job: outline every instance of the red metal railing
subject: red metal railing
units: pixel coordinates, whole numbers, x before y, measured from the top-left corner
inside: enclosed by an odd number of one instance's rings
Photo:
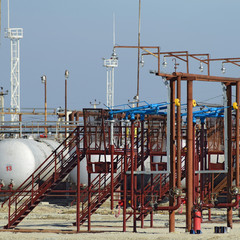
[[[16,226],[24,217],[28,215],[37,204],[44,198],[46,193],[51,191],[53,187],[54,187],[76,166],[78,157],[77,152],[75,149],[79,148],[80,160],[82,160],[85,154],[83,148],[80,148],[80,142],[83,142],[84,137],[83,133],[84,133],[83,129],[80,130],[80,127],[77,127],[65,141],[40,165],[19,187],[16,191],[16,193],[14,193],[1,205],[4,205],[8,200],[9,212],[8,223],[4,228],[12,228]],[[11,214],[11,207],[14,206],[14,210]]]

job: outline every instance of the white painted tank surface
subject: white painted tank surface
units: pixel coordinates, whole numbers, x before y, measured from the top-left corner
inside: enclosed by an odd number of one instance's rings
[[[31,139],[6,139],[1,141],[0,142],[0,181],[6,186],[2,188],[7,190],[9,184],[13,183],[13,189],[17,189],[34,171],[59,145],[59,143],[55,141],[46,139],[35,140]]]
[[[86,157],[81,161],[80,166],[80,183],[84,185],[82,186],[87,186],[88,184],[88,175],[87,166]],[[71,180],[73,183],[77,184],[77,167],[75,167],[70,173],[69,175]],[[105,158],[102,154],[101,156],[97,155],[92,155],[91,158],[91,162],[105,162]],[[91,180],[94,180],[98,175],[99,174],[93,173],[91,175]],[[106,158],[106,162],[111,162],[111,156],[107,155]],[[108,183],[107,184],[111,181],[110,180],[106,182]]]

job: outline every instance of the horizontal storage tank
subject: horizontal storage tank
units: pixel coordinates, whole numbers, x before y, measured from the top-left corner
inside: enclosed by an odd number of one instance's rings
[[[45,139],[36,140],[30,139],[6,139],[1,141],[0,142],[0,182],[5,186],[1,189],[8,189],[8,187],[12,182],[13,186],[13,189],[17,189],[37,168],[41,163],[45,161],[48,156],[59,146],[59,143],[53,140]]]
[[[81,161],[80,166],[80,183],[84,186],[88,186],[88,175],[87,166],[86,157]],[[69,174],[71,181],[77,185],[77,167],[75,167]],[[91,158],[91,162],[105,162],[105,156],[101,155],[103,156],[96,155],[92,155]],[[98,175],[99,174],[93,173],[91,175],[91,180],[94,180]],[[111,156],[107,155],[106,158],[106,162],[111,162]],[[107,185],[110,181],[110,178],[107,182]]]

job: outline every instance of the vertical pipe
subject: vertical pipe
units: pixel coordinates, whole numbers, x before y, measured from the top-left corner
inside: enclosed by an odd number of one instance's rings
[[[47,77],[44,83],[44,87],[45,97],[45,134],[47,137],[47,125],[46,127],[47,121]]]
[[[193,134],[192,132],[193,140],[192,160],[193,158],[192,162],[193,161],[192,167],[193,167],[192,171],[193,185],[193,204],[195,203],[196,195],[196,182],[195,173],[195,169],[197,158],[195,158],[195,142],[196,144],[195,139],[196,139],[195,132],[195,128],[196,124],[194,120],[193,125]]]
[[[228,203],[231,203],[232,201],[232,196],[230,192],[231,188],[232,188],[233,174],[232,154],[232,105],[231,101],[232,93],[231,85],[227,85],[227,107],[228,105],[227,112],[227,145],[228,165],[227,184],[228,193],[227,197]],[[232,207],[228,207],[227,210],[227,227],[231,227],[232,229]]]
[[[10,11],[9,0],[8,1],[8,30],[10,27]]]
[[[154,192],[153,179],[153,174],[151,174],[151,200],[152,204],[154,200],[153,197]],[[153,228],[153,210],[151,210],[150,217],[150,227]],[[151,158],[151,162],[153,162],[153,161]],[[152,156],[150,157],[152,158]]]
[[[111,156],[111,210],[113,210],[114,206],[114,145],[112,145],[110,146]]]
[[[20,127],[19,132],[19,136],[21,139],[22,135],[22,114],[19,114],[19,129]],[[1,110],[4,111],[4,110],[5,109]]]
[[[175,102],[174,104],[175,96],[175,80],[171,80],[170,83],[170,92],[171,90],[170,97],[170,136],[166,136],[169,137],[170,137],[170,166],[171,170],[170,174],[169,187],[170,191],[174,189],[176,186],[176,181],[175,176],[176,172],[175,153]],[[175,230],[175,211],[169,211],[169,232],[174,232]],[[174,196],[169,195],[169,206],[174,206],[175,201]]]
[[[207,58],[208,62],[207,65],[208,63],[208,76],[210,76],[210,67],[209,54],[207,54]]]
[[[138,29],[138,57],[137,72],[137,100],[139,100],[139,80],[140,76],[139,77],[140,73],[139,75],[140,68],[139,70],[140,66],[140,37],[141,21],[140,23],[141,19],[141,0],[139,0],[139,14]],[[139,101],[137,103],[137,108],[139,105]]]
[[[114,144],[113,137],[114,129],[113,131],[114,125],[114,120],[111,120],[110,123],[110,145],[111,161],[111,210],[113,210],[114,206],[114,198],[113,200],[114,196]]]
[[[236,187],[240,188],[239,187],[239,151],[240,153],[239,148],[239,126],[240,128],[239,123],[239,102],[240,98],[239,93],[240,82],[237,82],[236,85],[236,101],[238,105],[238,108],[236,110]],[[240,210],[239,208],[239,214],[238,214],[240,217]]]
[[[134,135],[135,133],[134,120],[131,120],[131,203],[133,210],[134,214],[133,215],[133,232],[136,232],[136,211],[135,196],[136,192],[135,191],[135,179],[134,175],[135,167],[135,161],[134,146]]]
[[[76,144],[77,158],[77,222],[76,220],[77,226],[77,232],[81,231],[80,230],[80,158],[79,153],[80,155],[79,146],[79,127],[77,127],[77,140]]]
[[[200,170],[207,170],[205,169],[204,158],[204,123],[203,119],[201,119],[201,123],[200,138],[200,161],[201,165],[200,166]],[[200,195],[201,193],[200,198],[202,202],[204,199],[204,186],[205,182],[204,179],[205,174],[201,174],[200,177]]]
[[[11,195],[9,196],[8,205],[8,228],[10,228],[10,224],[11,210]]]
[[[186,231],[190,231],[192,227],[192,220],[191,216],[193,205],[193,200],[192,202],[193,196],[193,178],[192,180],[193,174],[193,158],[192,160],[193,152],[193,115],[192,104],[193,96],[192,98],[193,93],[192,89],[193,85],[193,81],[187,81],[187,157],[186,161],[187,173],[186,178],[187,196],[186,217]]]
[[[134,120],[131,120],[131,204],[133,207],[134,203],[133,205],[134,199]]]
[[[123,232],[126,232],[126,216],[127,200],[127,173],[126,175],[127,167],[127,122],[125,125],[125,142],[124,159],[124,187],[123,192],[124,190],[123,195],[124,199],[123,200]]]
[[[91,229],[91,173],[88,173],[88,230],[90,233]],[[91,157],[89,156],[88,156],[89,158]]]
[[[181,106],[178,106],[177,109],[177,187],[180,188],[181,188]],[[177,97],[180,101],[181,103],[181,79],[180,75],[177,79]]]
[[[189,56],[187,51],[187,73],[189,73]]]
[[[66,129],[67,121],[67,79],[65,76],[65,139],[67,136],[67,127]]]
[[[141,171],[144,171],[144,120],[142,120],[141,123]],[[145,197],[144,194],[144,176],[145,175],[141,174],[141,207],[143,212],[144,202]],[[144,214],[141,214],[141,228],[145,227],[144,226]]]
[[[236,187],[239,187],[239,126],[240,128],[239,123],[239,103],[240,97],[239,93],[240,87],[240,82],[237,82],[236,85],[236,101],[238,105],[238,108],[236,110]]]
[[[137,232],[137,215],[136,217],[137,211],[136,213],[137,209],[137,175],[134,175],[134,215],[133,230],[135,232]],[[138,156],[136,154],[134,157],[134,171],[138,170],[137,169],[137,160]]]

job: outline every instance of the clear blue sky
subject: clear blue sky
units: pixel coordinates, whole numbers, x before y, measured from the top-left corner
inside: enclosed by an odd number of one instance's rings
[[[67,68],[70,72],[68,83],[68,106],[72,109],[80,109],[84,107],[90,107],[89,102],[95,99],[106,104],[106,70],[102,65],[102,57],[110,57],[112,50],[112,16],[114,11],[116,18],[116,44],[121,45],[137,45],[138,17],[138,0],[44,0],[38,1],[20,0],[10,0],[10,27],[20,27],[24,29],[24,37],[21,41],[21,107],[44,107],[43,88],[40,78],[44,73],[47,77],[48,99],[48,107],[64,106],[64,72]],[[240,0],[203,0],[199,1],[193,0],[170,0],[166,1],[156,0],[142,0],[141,45],[149,45],[160,46],[162,51],[187,50],[191,53],[210,53],[212,57],[240,57],[239,45],[240,41],[239,25],[240,21]],[[115,75],[115,104],[125,103],[136,94],[136,74],[137,54],[136,50],[118,49],[119,65]],[[160,78],[149,74],[149,69],[156,69],[156,60],[151,57],[147,57],[140,74],[140,99],[153,103],[166,100],[166,90]],[[2,2],[2,22],[0,56],[0,67],[1,71],[0,86],[10,90],[10,40],[4,38],[4,30],[7,26],[7,0]],[[221,94],[220,84],[208,84],[195,84],[194,94],[196,101],[202,101]],[[228,66],[225,76],[238,77],[240,69]],[[212,67],[212,74],[221,75],[219,63]],[[166,70],[172,73],[173,67],[170,61]],[[190,72],[198,72],[198,65],[194,65]],[[10,94],[6,99],[6,107],[10,106]]]

